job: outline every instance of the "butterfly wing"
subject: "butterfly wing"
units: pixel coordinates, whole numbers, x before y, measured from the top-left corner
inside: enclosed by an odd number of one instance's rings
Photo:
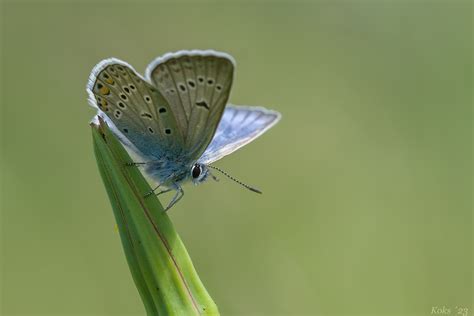
[[[146,78],[155,85],[170,105],[178,124],[179,128],[183,133],[184,146],[190,161],[199,158],[210,142],[216,130],[229,97],[233,76],[235,62],[232,57],[226,54],[213,51],[195,51],[182,51],[175,53],[170,53],[158,58],[147,67]]]
[[[210,144],[198,161],[204,164],[210,164],[235,151],[257,138],[274,125],[280,120],[281,116],[279,112],[268,110],[262,107],[256,107],[228,105],[223,115],[216,132]]]
[[[98,115],[105,118],[119,138],[127,145],[134,150],[138,150],[141,156],[159,158],[163,154],[179,150],[184,147],[184,136],[175,118],[168,102],[157,89],[144,80],[129,64],[113,58],[100,62],[93,70],[89,78],[87,88],[90,104],[98,109]]]

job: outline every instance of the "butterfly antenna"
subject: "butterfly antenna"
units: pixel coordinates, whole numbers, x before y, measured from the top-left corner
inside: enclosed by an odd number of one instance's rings
[[[262,194],[262,191],[261,191],[246,184],[237,179],[230,175],[228,173],[217,167],[209,165],[207,165],[208,167],[216,170],[223,174],[230,179],[246,188],[251,191],[255,192],[256,193]]]

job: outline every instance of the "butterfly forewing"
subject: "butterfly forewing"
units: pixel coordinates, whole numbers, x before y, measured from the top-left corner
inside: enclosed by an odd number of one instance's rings
[[[205,51],[189,51],[175,54],[169,54],[154,61],[147,70],[147,76],[169,103],[176,118],[177,123],[183,134],[185,150],[190,157],[198,158],[204,151],[210,142],[216,130],[229,97],[233,76],[234,65],[230,56],[218,53]]]
[[[114,59],[103,61],[94,69],[89,80],[88,90],[96,105],[109,119],[122,134],[144,155],[156,157],[167,150],[182,148],[184,144],[184,138],[167,101],[156,88],[145,81],[130,67],[125,63]]]

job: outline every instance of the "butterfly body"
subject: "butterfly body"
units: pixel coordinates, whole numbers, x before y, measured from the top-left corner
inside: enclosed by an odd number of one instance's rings
[[[227,105],[234,73],[235,62],[232,57],[224,53],[193,50],[167,54],[153,61],[147,68],[145,79],[126,63],[114,58],[102,61],[93,70],[90,76],[87,88],[90,104],[98,109],[98,113],[109,125],[114,133],[126,147],[131,155],[138,161],[144,172],[164,193],[171,189],[177,192],[167,209],[179,200],[183,195],[182,184],[190,180],[196,184],[203,182],[211,175],[209,168],[211,163],[236,150],[259,136],[280,119],[280,113],[259,107],[247,107]]]
[[[196,165],[195,161],[190,163],[188,159],[173,158],[167,157],[169,158],[162,158],[158,160],[149,160],[143,168],[146,174],[157,183],[161,184],[161,186],[170,188],[174,187],[192,179],[192,168]]]

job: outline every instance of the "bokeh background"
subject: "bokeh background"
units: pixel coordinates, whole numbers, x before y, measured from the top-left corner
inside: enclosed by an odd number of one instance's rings
[[[126,264],[110,205],[95,163],[88,123],[94,112],[87,104],[85,86],[91,68],[102,59],[113,56],[127,61],[141,72],[155,56],[184,48],[218,49],[232,54],[239,64],[231,101],[237,104],[263,105],[283,113],[282,122],[260,139],[216,164],[239,178],[264,190],[264,196],[254,195],[227,180],[185,187],[186,197],[169,212],[206,287],[224,315],[431,315],[434,308],[448,307],[453,315],[463,306],[473,315],[472,212],[472,2],[456,1],[351,1],[294,2],[204,1],[175,2],[3,1],[1,8],[1,129],[2,315],[144,315],[144,310]]]

